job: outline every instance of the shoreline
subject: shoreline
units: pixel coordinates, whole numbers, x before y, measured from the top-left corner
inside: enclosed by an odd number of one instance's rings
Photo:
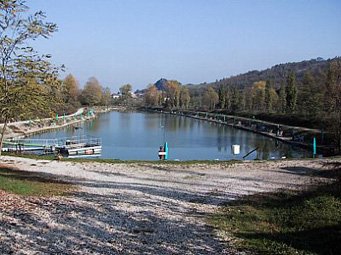
[[[295,130],[312,134],[320,135],[320,130],[301,127],[297,127],[285,125],[258,120],[251,119],[243,117],[229,115],[225,115],[224,120],[220,119],[223,115],[206,113],[207,117],[202,117],[198,114],[202,113],[198,111],[195,115],[182,112],[183,111],[167,111],[151,109],[145,109],[145,111],[150,112],[158,113],[167,114],[185,117],[213,123],[220,124],[261,135],[265,136],[269,138],[277,140],[283,143],[290,144],[290,145],[305,149],[308,151],[313,149],[313,142],[309,143],[308,142],[300,141],[293,140],[294,135],[288,136],[278,135],[271,130],[270,132],[259,130],[255,127],[243,125],[242,121],[260,123],[266,126],[279,126],[288,130]],[[323,145],[317,145],[317,151],[324,154],[328,157],[329,156],[335,156],[334,148],[329,146]],[[225,120],[225,116],[234,121],[230,123],[226,120]],[[234,120],[240,120],[239,123]]]
[[[33,135],[41,133],[48,132],[52,130],[56,130],[70,126],[86,121],[96,118],[100,114],[112,111],[122,110],[120,107],[98,108],[95,107],[93,114],[87,114],[83,115],[86,108],[81,108],[76,112],[70,115],[62,116],[57,120],[53,118],[48,118],[33,120],[34,121],[28,120],[24,121],[12,122],[8,123],[4,138],[4,140],[11,140],[17,138],[26,138]],[[0,127],[4,126],[0,123]]]

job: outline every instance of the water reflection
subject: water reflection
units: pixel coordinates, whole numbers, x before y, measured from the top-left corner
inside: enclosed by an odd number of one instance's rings
[[[246,157],[246,159],[265,159],[287,157],[299,157],[308,156],[307,152],[276,141],[269,138],[220,124],[212,123],[189,118],[171,115],[142,113],[126,113],[112,112],[101,115],[97,118],[89,122],[82,123],[82,128],[78,130],[71,128],[67,128],[53,132],[35,136],[35,138],[51,138],[71,136],[76,134],[81,135],[89,135],[102,138],[102,158],[132,159],[147,160],[158,160],[157,152],[160,145],[167,141],[170,148],[170,159],[190,160],[219,159],[223,160],[232,159],[241,159],[248,153],[256,148],[258,149]],[[240,145],[240,154],[233,156],[231,146],[235,144]]]

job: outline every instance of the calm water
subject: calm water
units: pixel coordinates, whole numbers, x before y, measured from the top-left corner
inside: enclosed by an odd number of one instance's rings
[[[101,158],[119,159],[154,160],[158,159],[157,153],[160,145],[167,141],[169,145],[169,158],[181,160],[215,160],[240,159],[250,151],[258,147],[258,150],[249,155],[246,159],[262,159],[279,158],[283,156],[290,157],[305,157],[310,156],[309,152],[284,144],[263,136],[219,124],[216,124],[178,116],[158,114],[154,113],[127,113],[112,112],[103,114],[94,120],[80,124],[82,129],[76,129],[70,127],[57,131],[34,136],[31,138],[55,138],[86,135],[98,137],[102,138],[102,153]],[[240,155],[233,155],[231,147],[234,143],[240,145]]]

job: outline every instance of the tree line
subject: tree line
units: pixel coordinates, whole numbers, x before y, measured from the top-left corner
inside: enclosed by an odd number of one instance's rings
[[[162,107],[172,109],[188,109],[190,105],[190,93],[188,88],[182,85],[178,81],[174,80],[170,80],[165,82],[163,89],[159,89],[154,85],[149,85],[145,92],[144,99],[145,105],[149,107]]]
[[[210,85],[186,86],[175,80],[164,80],[161,86],[157,84],[149,85],[145,91],[144,101],[146,106],[153,107],[161,107],[173,109],[194,109],[208,111],[212,111],[219,110],[231,114],[247,113],[252,114],[264,113],[271,114],[297,114],[309,117],[314,117],[326,112],[329,108],[336,108],[329,106],[336,99],[330,100],[331,95],[337,97],[339,85],[337,79],[341,72],[339,69],[341,58],[336,58],[330,62],[327,69],[323,71],[320,70],[318,75],[309,70],[299,75],[302,76],[298,81],[296,72],[289,70],[279,85],[273,77],[267,77],[267,79],[255,81],[250,85],[232,84],[226,80],[226,82],[220,81]]]
[[[314,76],[309,71],[304,73],[302,81],[298,83],[294,72],[290,72],[286,77],[285,81],[278,87],[274,87],[274,81],[270,78],[266,80],[258,81],[254,82],[252,86],[248,86],[241,88],[227,84],[222,84],[217,88],[211,86],[207,87],[205,92],[201,95],[197,95],[197,99],[192,106],[195,108],[207,110],[222,110],[228,113],[248,113],[255,114],[259,113],[276,114],[284,114],[288,115],[293,114],[314,118],[338,113],[341,108],[341,81],[341,59],[337,58],[329,64],[329,66],[325,73],[323,82],[317,83]]]
[[[180,109],[188,109],[196,111],[207,111],[238,115],[249,116],[256,115],[275,122],[280,119],[285,124],[291,124],[304,125],[322,129],[333,134],[335,143],[341,152],[341,58],[336,58],[328,62],[328,66],[324,69],[320,69],[317,73],[310,70],[300,74],[301,78],[297,80],[296,72],[287,69],[287,73],[278,86],[275,79],[270,76],[263,80],[254,81],[252,85],[232,85],[227,80],[214,83],[210,85],[206,84],[197,86],[184,86],[177,81],[172,80],[166,81],[164,86],[149,85],[145,93],[145,106],[150,107],[160,107],[173,110]]]
[[[102,86],[98,80],[94,77],[90,77],[86,83],[83,89],[81,89],[78,82],[72,74],[68,74],[65,78],[61,83],[62,89],[61,99],[61,103],[57,110],[58,112],[63,111],[69,113],[73,112],[82,106],[108,106],[112,104],[112,99],[111,92],[110,88]]]

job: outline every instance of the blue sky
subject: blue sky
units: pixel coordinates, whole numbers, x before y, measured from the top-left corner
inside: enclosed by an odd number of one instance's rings
[[[65,64],[67,69],[61,78],[71,73],[79,80],[81,87],[92,76],[96,77],[104,87],[108,86],[114,91],[124,84],[131,83],[134,89],[143,88],[161,78],[175,79],[184,84],[208,82],[253,70],[262,70],[276,64],[304,60],[318,57],[329,58],[341,55],[341,0],[238,0],[233,1],[227,0],[27,0],[26,3],[32,11],[41,10],[46,12],[48,21],[55,22],[60,30],[49,40],[41,39],[33,44],[40,53],[50,53],[53,57],[52,61],[56,64]]]

